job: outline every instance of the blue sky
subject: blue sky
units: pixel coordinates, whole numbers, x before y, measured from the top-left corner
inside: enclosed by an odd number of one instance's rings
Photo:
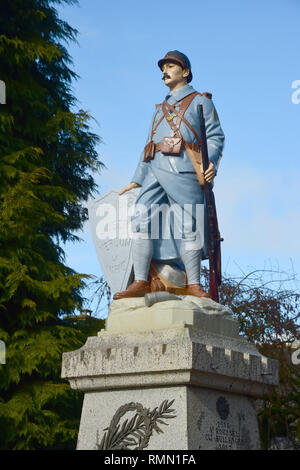
[[[222,245],[222,257],[224,270],[233,275],[249,271],[252,267],[291,270],[291,261],[296,272],[300,273],[299,232],[299,193],[300,141],[299,136],[300,104],[294,104],[292,83],[300,78],[299,56],[300,50],[300,36],[299,32],[300,0],[234,0],[209,2],[201,0],[163,2],[156,0],[149,2],[135,0],[107,2],[92,0],[81,0],[80,6],[60,6],[59,15],[79,31],[78,43],[68,46],[74,62],[73,69],[81,78],[72,86],[80,107],[90,112],[97,122],[92,123],[92,130],[100,135],[103,142],[98,148],[99,154],[107,169],[95,177],[99,187],[98,195],[103,195],[113,187],[121,188],[130,182],[146,138],[155,103],[162,103],[167,91],[156,63],[167,51],[177,49],[185,53],[190,58],[194,78],[191,84],[200,92],[211,91],[226,138],[225,149],[216,180],[215,191],[221,233],[225,240]],[[79,272],[101,275],[101,271],[92,242],[90,228],[87,223],[80,235],[83,240],[80,244],[69,244],[65,246],[68,264]]]

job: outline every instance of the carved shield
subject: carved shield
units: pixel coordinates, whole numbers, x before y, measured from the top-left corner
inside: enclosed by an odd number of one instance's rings
[[[93,200],[89,201],[88,206],[89,219],[95,247],[99,262],[103,273],[108,284],[113,292],[121,291],[126,289],[132,277],[132,255],[131,218],[135,202],[141,188],[136,188],[119,196],[119,190],[113,188],[103,196]]]

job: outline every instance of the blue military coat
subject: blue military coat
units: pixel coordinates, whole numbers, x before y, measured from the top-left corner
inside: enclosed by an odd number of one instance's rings
[[[180,156],[165,155],[157,151],[154,159],[149,162],[143,162],[143,152],[132,180],[142,187],[136,203],[149,205],[155,201],[154,196],[157,192],[157,185],[161,186],[168,197],[169,201],[182,205],[187,204],[205,204],[203,191],[197,180],[194,168],[186,151],[182,150]],[[202,104],[205,121],[209,160],[213,162],[217,173],[224,145],[224,136],[216,110],[211,99],[203,95],[197,95],[186,110],[184,117],[191,125],[198,135],[200,131],[200,118],[197,105]],[[180,240],[160,240],[154,240],[154,259],[165,260],[179,259]],[[192,86],[188,85],[169,93],[165,98],[168,103],[172,105],[195,91]],[[152,140],[156,143],[161,142],[165,136],[173,136],[173,132],[168,122],[164,118],[157,128]],[[186,142],[197,142],[196,137],[185,123],[181,120],[180,131]],[[151,140],[151,130],[160,119],[162,115],[162,105],[158,105],[153,116],[147,141]],[[207,232],[204,222],[203,233],[202,259],[207,258]],[[139,213],[133,217],[133,230],[139,230]],[[176,124],[176,118],[172,121]]]

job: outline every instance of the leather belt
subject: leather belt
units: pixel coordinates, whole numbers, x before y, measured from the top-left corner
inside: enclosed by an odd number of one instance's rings
[[[185,140],[184,146],[186,146],[191,149],[197,152],[199,152],[199,144],[196,142],[186,142]],[[163,145],[162,142],[158,142],[160,143],[155,144],[155,153],[161,151],[162,145]]]

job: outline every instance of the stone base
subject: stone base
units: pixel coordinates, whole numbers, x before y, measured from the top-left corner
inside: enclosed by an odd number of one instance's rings
[[[110,306],[109,313],[106,323],[105,331],[110,334],[137,333],[175,328],[191,325],[203,331],[207,331],[220,334],[224,336],[238,336],[238,323],[234,318],[231,311],[226,307],[207,298],[199,298],[192,296],[183,296],[181,300],[172,300],[156,303],[150,307],[146,307],[144,298],[130,298],[113,301]]]
[[[254,346],[238,334],[237,323],[226,308],[207,299],[199,299],[191,304],[191,298],[186,298],[184,302],[179,300],[162,302],[149,308],[144,306],[141,299],[123,299],[112,304],[105,331],[100,331],[97,337],[90,337],[80,350],[63,354],[62,377],[67,378],[74,389],[84,391],[85,395],[78,439],[78,449],[109,449],[114,450],[122,448],[154,450],[237,449],[259,449],[259,443],[255,404],[255,400],[270,392],[278,383],[278,363],[261,355]],[[128,331],[128,323],[133,331]],[[122,315],[128,319],[123,322]]]
[[[255,403],[253,398],[201,388],[182,386],[173,387],[136,389],[89,393],[85,395],[77,447],[78,450],[105,450],[107,443],[110,450],[117,450],[129,443],[129,449],[164,450],[193,450],[202,449],[206,450],[221,449],[235,450],[244,449],[260,449]],[[128,432],[122,434],[121,429],[124,424],[125,420],[133,420],[135,415],[140,418],[142,412],[152,411],[162,406],[164,401],[168,406],[171,402],[169,419],[163,418],[155,420],[141,418],[140,424],[136,421]],[[110,435],[114,435],[113,440],[109,442]],[[155,430],[155,424],[160,428]]]

